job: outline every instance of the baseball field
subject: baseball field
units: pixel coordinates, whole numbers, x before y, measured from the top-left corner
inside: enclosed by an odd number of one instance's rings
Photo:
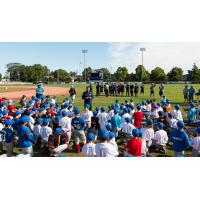
[[[35,90],[36,86],[20,86],[16,85],[12,86],[7,86],[3,85],[5,86],[0,86],[0,98],[4,97],[8,99],[14,99],[17,101],[23,94],[27,94],[28,97],[35,95]],[[117,99],[121,102],[133,98],[135,103],[140,102],[149,98],[150,90],[150,86],[145,84],[145,95],[138,95],[138,97],[133,97],[117,96],[119,97],[114,96],[104,97],[106,96],[94,97],[93,104],[93,108],[97,107],[106,106],[106,107],[111,104]],[[183,93],[184,84],[165,84],[165,94],[168,99],[170,99],[172,105],[176,103],[180,103],[183,116],[185,116],[185,110],[188,106],[186,102],[184,104]],[[64,98],[69,96],[68,91],[71,85],[67,84],[65,85],[45,85],[44,87],[45,91],[45,95],[58,95],[57,103],[61,103]],[[74,105],[79,107],[83,111],[83,100],[80,98],[86,86],[85,84],[75,84],[74,86],[77,92],[75,103]],[[152,156],[172,156],[172,151],[170,146],[167,147],[167,152],[165,155],[157,153],[152,153]],[[76,153],[72,150],[64,153],[65,156],[70,157],[78,157],[82,155]],[[155,98],[158,102],[160,99],[158,92],[158,84],[155,89]],[[122,153],[123,145],[120,144],[120,141],[117,141],[119,146],[119,152]],[[188,148],[185,155],[190,156],[192,151]],[[200,87],[200,84],[193,84],[194,87],[197,91]],[[94,83],[93,88],[93,92],[95,96],[96,93],[96,86]],[[189,132],[194,130],[190,127],[186,127]],[[19,149],[15,148],[14,152],[19,154]],[[42,156],[38,151],[37,155],[37,148],[35,156]],[[5,87],[8,89],[5,91]]]

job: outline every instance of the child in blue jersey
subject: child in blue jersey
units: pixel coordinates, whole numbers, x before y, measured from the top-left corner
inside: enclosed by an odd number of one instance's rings
[[[5,123],[5,129],[4,127],[0,133],[0,141],[2,145],[6,147],[6,154],[5,154],[1,156],[11,157],[13,153],[14,139],[14,133],[12,129],[12,127],[13,121],[11,120],[5,120],[4,125]]]
[[[173,144],[172,149],[173,147],[174,155],[176,156],[180,155],[184,155],[184,153],[185,149],[189,146],[191,146],[191,144],[188,136],[184,129],[184,125],[185,126],[183,121],[178,121],[177,124],[177,129],[175,129],[172,131],[171,138]]]
[[[195,105],[193,102],[190,104],[190,108],[189,108],[187,113],[188,123],[190,124],[194,124],[195,121],[197,117],[197,108],[196,110]]]
[[[33,134],[29,128],[27,126],[29,121],[29,117],[28,117],[24,115],[20,120],[20,126],[19,126],[17,131],[18,133],[18,142],[19,146],[22,150],[22,154],[18,155],[21,156],[31,156],[33,155],[33,151],[32,147],[33,143]]]
[[[120,112],[116,109],[114,109],[114,115],[111,119],[111,124],[113,129],[113,133],[114,131],[117,138],[118,135],[118,133],[121,129],[122,125],[122,119],[119,115],[118,113]]]
[[[86,125],[86,123],[83,119],[83,118],[80,117],[80,110],[76,109],[74,111],[75,117],[73,118],[71,122],[72,128],[73,133],[75,138],[76,148],[77,153],[80,153],[80,141],[81,139],[84,145],[86,142],[86,138],[85,134],[84,129]]]

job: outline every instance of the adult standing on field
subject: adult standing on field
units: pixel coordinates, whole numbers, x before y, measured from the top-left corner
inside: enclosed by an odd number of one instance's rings
[[[84,107],[85,109],[86,105],[89,105],[89,109],[92,110],[92,106],[93,94],[91,91],[91,88],[90,87],[86,87],[86,91],[84,93],[83,91],[82,98],[84,101]]]
[[[159,96],[162,97],[163,97],[164,93],[164,87],[162,83],[161,84],[159,87]]]
[[[156,85],[157,84],[152,83],[150,87],[150,98],[153,97],[154,99],[154,89]]]
[[[188,85],[185,85],[184,90],[183,88],[184,101],[185,102],[187,102],[188,101],[189,91]]]
[[[69,91],[70,96],[73,103],[74,103],[75,97],[76,95],[76,91],[73,85],[72,85]]]

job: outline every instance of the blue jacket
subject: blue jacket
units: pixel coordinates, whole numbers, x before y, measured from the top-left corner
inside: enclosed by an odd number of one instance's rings
[[[8,128],[3,128],[2,131],[4,131],[6,133],[5,136],[5,142],[7,143],[11,143],[13,141],[14,137],[14,131],[13,133],[12,129]]]
[[[113,128],[121,128],[122,125],[121,121],[121,117],[118,115],[114,115],[111,119],[111,124]]]
[[[175,129],[172,131],[171,138],[171,139],[173,143],[173,150],[178,152],[183,151],[184,151],[187,146],[191,146],[191,144],[188,136],[186,132],[184,131],[186,130],[180,129]]]
[[[19,143],[19,147],[24,148],[31,147],[33,142],[33,134],[30,129],[26,126],[24,126],[20,125],[18,128],[17,133],[18,131]]]
[[[76,130],[83,130],[86,123],[83,119],[84,118],[79,117],[75,117],[74,119],[73,117],[71,124],[74,128]]]

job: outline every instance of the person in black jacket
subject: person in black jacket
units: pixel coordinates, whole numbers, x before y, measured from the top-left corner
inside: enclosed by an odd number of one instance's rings
[[[89,107],[90,105],[89,109],[92,110],[92,106],[93,94],[90,89],[90,87],[86,87],[86,91],[84,93],[83,91],[82,98],[84,101],[84,109],[88,103]]]

